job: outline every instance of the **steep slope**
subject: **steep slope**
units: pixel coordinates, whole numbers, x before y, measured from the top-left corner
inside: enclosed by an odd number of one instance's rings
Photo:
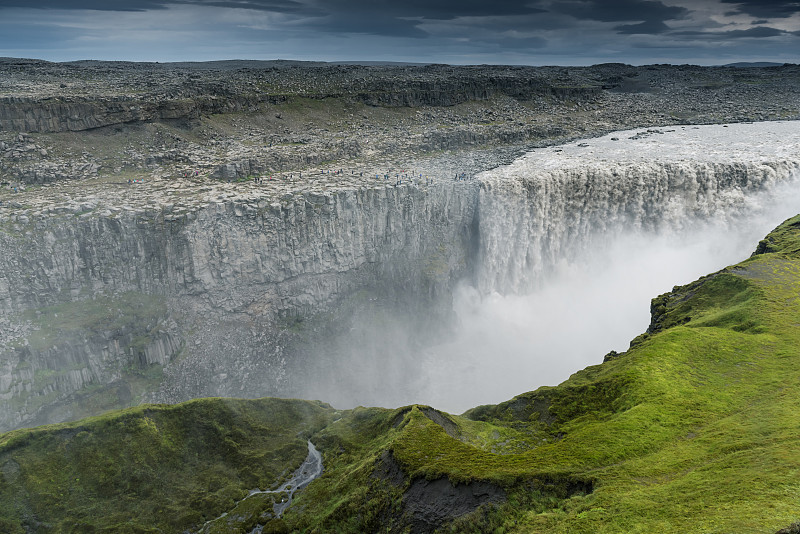
[[[793,476],[800,468],[799,367],[800,215],[785,222],[762,241],[753,257],[654,299],[651,327],[622,354],[609,354],[604,363],[580,371],[559,386],[541,388],[498,405],[479,407],[457,417],[421,405],[392,410],[360,408],[338,414],[326,406],[298,401],[196,401],[174,407],[143,407],[86,421],[0,435],[0,523],[9,532],[24,532],[24,528],[55,532],[86,531],[151,532],[199,529],[256,486],[273,485],[300,463],[306,451],[301,436],[309,436],[324,454],[325,473],[297,496],[283,518],[267,521],[264,532],[392,531],[517,532],[774,532],[800,518],[797,505],[800,489]],[[268,520],[273,500],[266,500],[247,512],[248,523],[211,524],[218,532],[248,532],[256,522]]]

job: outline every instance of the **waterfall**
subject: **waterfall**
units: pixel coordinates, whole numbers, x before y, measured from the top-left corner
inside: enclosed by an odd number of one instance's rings
[[[705,157],[689,159],[674,146],[660,147],[628,145],[627,152],[619,153],[620,149],[610,159],[602,149],[613,143],[609,136],[591,142],[599,149],[590,154],[579,154],[581,143],[558,149],[539,149],[509,165],[482,174],[478,204],[480,247],[476,264],[476,286],[481,293],[519,294],[532,291],[558,262],[571,260],[597,240],[606,241],[623,232],[642,232],[651,235],[684,230],[702,221],[725,219],[731,221],[749,211],[748,199],[794,176],[800,169],[800,157],[780,154],[770,160],[760,153],[748,154],[743,148],[711,159],[712,150]]]
[[[454,309],[461,326],[452,338],[423,350],[417,394],[426,402],[456,413],[478,404],[495,403],[542,385],[555,385],[585,366],[600,363],[608,350],[625,351],[630,340],[647,329],[650,299],[678,284],[683,284],[746,258],[765,234],[800,209],[800,129],[796,123],[696,127],[671,135],[652,133],[624,146],[611,138],[637,137],[637,132],[619,132],[600,139],[532,152],[509,165],[481,174],[478,204],[479,236],[473,278],[464,280],[454,295]]]

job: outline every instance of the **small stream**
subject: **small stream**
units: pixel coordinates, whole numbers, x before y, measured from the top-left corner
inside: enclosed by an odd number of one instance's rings
[[[288,497],[284,502],[274,504],[274,510],[276,517],[280,518],[283,513],[286,509],[291,504],[294,492],[305,487],[313,480],[321,475],[323,470],[321,453],[315,447],[309,439],[308,443],[308,455],[301,466],[297,469],[291,478],[276,490],[252,490],[246,499],[253,495],[269,493],[279,493],[286,492]]]
[[[247,496],[236,504],[233,509],[246,500],[254,495],[285,493],[289,496],[284,500],[273,505],[273,510],[276,518],[280,518],[286,509],[291,505],[294,493],[299,490],[305,487],[311,482],[322,474],[323,470],[322,460],[322,456],[310,440],[307,440],[308,455],[301,465],[286,482],[277,489],[273,490],[263,490],[257,489],[251,490]],[[213,520],[206,522],[199,532],[203,533],[207,532],[207,527],[212,523],[227,516],[228,511]],[[263,529],[263,525],[259,525],[249,532],[249,534],[261,534]]]

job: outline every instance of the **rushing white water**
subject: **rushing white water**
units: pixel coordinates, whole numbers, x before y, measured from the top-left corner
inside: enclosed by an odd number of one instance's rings
[[[463,284],[457,292],[454,308],[462,324],[453,340],[425,351],[421,381],[417,384],[418,400],[457,413],[476,405],[499,402],[542,385],[555,385],[586,366],[601,363],[606,352],[627,350],[629,341],[647,329],[650,299],[672,288],[746,258],[761,238],[782,221],[800,211],[800,184],[795,182],[749,199],[750,209],[737,217],[695,222],[690,228],[655,235],[631,232],[598,239],[603,245],[589,248],[555,266],[540,287],[525,295],[503,295],[492,293],[483,297],[474,286]]]
[[[510,165],[480,174],[482,188],[479,205],[481,241],[476,283],[481,293],[522,294],[539,286],[558,264],[581,255],[599,239],[609,241],[622,232],[661,235],[686,230],[702,221],[734,220],[753,210],[747,199],[773,187],[800,169],[800,123],[782,122],[620,132],[597,139],[533,151]]]
[[[599,139],[533,152],[507,167],[485,173],[486,193],[482,193],[481,218],[482,255],[475,282],[461,284],[453,306],[462,324],[453,340],[426,350],[417,389],[419,400],[456,413],[484,403],[495,403],[542,385],[556,385],[587,365],[600,363],[608,350],[625,351],[630,340],[647,329],[650,298],[747,257],[762,237],[784,220],[800,212],[800,187],[798,183],[800,128],[796,122],[685,128],[681,131],[637,136],[635,132],[622,132]],[[640,139],[614,141],[611,137]]]
[[[625,351],[630,340],[647,330],[650,301],[653,297],[746,258],[769,231],[800,210],[800,122],[773,122],[617,132],[601,138],[536,150],[506,166],[478,175],[477,246],[473,276],[461,283],[454,298],[454,311],[460,323],[455,332],[440,344],[420,348],[413,329],[401,317],[383,322],[366,317],[355,323],[348,342],[334,349],[336,365],[347,371],[314,381],[315,391],[335,406],[429,404],[455,414],[480,404],[497,403],[544,385],[556,385],[583,367],[601,362],[608,350]]]

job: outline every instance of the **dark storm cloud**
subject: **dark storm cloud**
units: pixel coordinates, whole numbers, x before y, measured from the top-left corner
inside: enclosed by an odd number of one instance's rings
[[[735,30],[719,32],[688,31],[682,32],[675,32],[674,35],[692,38],[720,40],[725,40],[747,38],[766,38],[779,36],[793,33],[770,27],[761,26],[742,30]]]
[[[606,22],[642,21],[662,21],[683,18],[689,14],[689,10],[682,7],[668,6],[659,1],[647,0],[566,0],[554,3],[552,9],[558,12],[570,15],[578,19]]]
[[[649,0],[566,0],[553,4],[553,10],[566,14],[580,20],[588,20],[602,22],[613,22],[642,21],[634,24],[626,24],[615,26],[614,30],[619,34],[627,35],[642,34],[648,34],[652,35],[666,33],[671,29],[664,21],[686,18],[691,13],[688,9],[676,6],[669,6],[659,1]]]
[[[735,14],[746,14],[758,18],[763,18],[767,19],[774,18],[785,18],[790,17],[796,13],[800,13],[800,1],[792,0],[720,0],[724,4],[730,4],[735,5],[735,9],[730,13]]]
[[[508,32],[538,32],[550,30],[572,30],[580,23],[572,17],[552,12],[538,12],[526,15],[504,16],[492,16],[476,18],[463,18],[456,21],[444,21],[444,24],[452,26],[458,24],[478,29],[485,33],[493,33],[500,34]]]
[[[0,8],[9,7],[44,9],[113,11],[144,11],[160,9],[164,9],[174,5],[190,5],[248,9],[267,11],[279,13],[318,13],[318,10],[310,9],[303,3],[292,0],[0,0]]]
[[[382,13],[388,16],[421,18],[435,20],[450,20],[461,17],[478,17],[520,15],[545,12],[541,8],[531,7],[531,3],[518,0],[496,0],[489,2],[485,0],[406,0],[402,1],[394,0],[327,0],[315,2],[318,7],[333,12],[350,15],[360,12]]]
[[[430,36],[419,27],[425,21],[448,21],[473,17],[482,19],[490,17],[495,19],[544,13],[542,9],[531,7],[517,0],[503,0],[492,2],[481,0],[471,0],[455,2],[451,0],[409,0],[401,2],[393,0],[327,0],[313,4],[321,11],[327,11],[326,15],[306,23],[315,30],[336,33],[355,33],[420,38]]]
[[[638,24],[624,25],[615,27],[616,33],[629,35],[640,34],[659,34],[671,30],[663,21],[646,21]]]
[[[279,13],[311,15],[321,13],[317,10],[312,8],[301,2],[292,0],[174,0],[168,1],[164,0],[164,5],[192,5],[241,9],[247,9]]]
[[[518,0],[496,0],[490,3],[483,0],[407,0],[402,2],[393,0],[66,0],[0,0],[0,8],[10,7],[47,9],[113,11],[143,11],[163,9],[173,6],[191,6],[245,9],[283,14],[295,15],[306,18],[296,26],[317,32],[345,34],[368,34],[392,37],[425,38],[429,35],[418,27],[425,20],[452,20],[463,17],[492,17],[521,16],[546,12]],[[541,39],[532,39],[528,41],[540,47]]]
[[[800,0],[476,0],[0,0],[0,55],[36,56],[59,60],[93,57],[146,60],[196,60],[238,57],[266,59],[281,57],[292,59],[424,61],[462,63],[484,62],[535,63],[564,61],[573,64],[610,61],[657,62],[698,61],[712,63],[723,61],[770,60],[793,61],[792,48],[797,28],[789,26],[787,18],[800,12]],[[731,19],[720,15],[727,10],[737,15]]]
[[[327,14],[338,14],[344,16],[352,16],[362,13],[380,14],[388,18],[405,18],[410,17],[437,20],[450,20],[458,17],[520,15],[545,11],[531,6],[517,0],[496,0],[490,3],[483,0],[407,0],[403,1],[389,0],[190,0],[0,0],[0,8],[7,7],[77,10],[126,11],[141,11],[166,8],[170,6],[189,5],[245,9],[283,13],[299,13],[312,15]]]
[[[59,0],[37,0],[33,1],[25,0],[0,0],[0,8],[16,7],[21,8],[48,9],[65,9],[70,10],[81,9],[111,11],[141,11],[164,8],[165,2],[156,0],[69,0],[65,1]]]

